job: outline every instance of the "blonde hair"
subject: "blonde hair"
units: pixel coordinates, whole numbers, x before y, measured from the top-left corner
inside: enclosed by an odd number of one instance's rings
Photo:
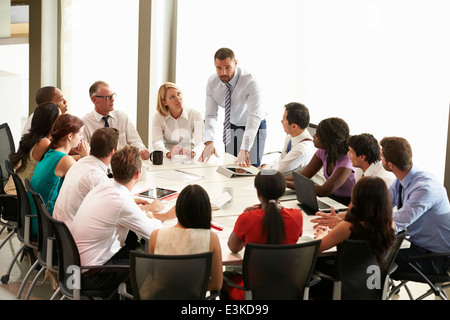
[[[156,108],[159,114],[163,116],[167,116],[169,115],[169,111],[167,106],[162,102],[166,100],[166,93],[168,89],[173,88],[180,91],[181,92],[180,88],[175,84],[170,82],[166,82],[160,86],[158,93],[157,100],[157,104]]]

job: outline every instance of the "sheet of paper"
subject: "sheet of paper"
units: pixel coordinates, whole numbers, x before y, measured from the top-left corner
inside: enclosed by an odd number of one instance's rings
[[[155,176],[175,181],[187,183],[191,183],[195,181],[203,179],[204,177],[186,172],[174,170],[173,171],[169,171],[160,173]]]
[[[214,199],[211,200],[211,204],[214,211],[215,210],[219,209],[226,203],[233,198],[232,197],[228,192],[227,192],[225,192],[223,193]]]

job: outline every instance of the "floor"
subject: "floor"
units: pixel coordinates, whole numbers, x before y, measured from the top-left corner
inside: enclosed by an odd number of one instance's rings
[[[17,294],[19,290],[22,280],[30,267],[30,263],[26,255],[25,258],[20,262],[16,262],[13,266],[9,280],[7,284],[0,283],[0,300],[14,300],[18,299]],[[0,249],[0,277],[5,275],[14,255],[20,247],[20,243],[15,235]],[[31,300],[49,300],[53,293],[49,279],[44,284],[42,281],[44,277],[42,275],[34,288],[29,298]],[[411,283],[409,287],[414,297],[417,297],[427,290],[427,286],[419,283]],[[406,289],[401,289],[400,293],[394,296],[392,300],[410,300],[405,290]],[[34,272],[27,282],[25,289],[19,299],[24,299],[27,294],[29,286],[34,278],[35,272]],[[434,296],[434,295],[431,295],[425,299],[427,300],[441,299]],[[0,242],[2,242],[6,235],[6,230],[0,236]],[[450,296],[450,288],[446,291],[448,296]]]

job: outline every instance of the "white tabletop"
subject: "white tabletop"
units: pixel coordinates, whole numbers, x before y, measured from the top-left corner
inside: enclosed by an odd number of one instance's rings
[[[244,177],[236,177],[230,178],[218,172],[217,169],[220,165],[225,165],[234,164],[234,157],[230,155],[226,155],[219,158],[212,158],[210,162],[206,163],[200,163],[195,160],[187,163],[174,163],[169,159],[165,157],[162,165],[147,164],[147,172],[144,172],[145,176],[137,183],[133,191],[136,194],[146,189],[153,187],[162,187],[174,190],[180,192],[187,184],[197,184],[203,187],[207,192],[212,202],[217,199],[220,199],[226,187],[231,187],[233,195],[232,200],[222,206],[218,209],[212,211],[212,222],[223,227],[223,231],[216,231],[221,241],[223,265],[236,265],[241,264],[243,256],[243,250],[236,254],[230,251],[227,244],[228,238],[232,231],[237,217],[242,213],[245,208],[259,203],[254,186],[254,176]],[[303,235],[298,242],[312,240],[314,235],[313,225],[310,221],[313,217],[303,214]],[[282,205],[287,208],[299,208],[296,200],[282,202]],[[169,201],[162,200],[166,207],[165,212],[175,205],[176,199]],[[176,223],[176,219],[164,222],[164,226],[171,226]],[[256,173],[260,170],[253,167],[251,170]],[[192,181],[187,182],[187,180],[196,180]]]

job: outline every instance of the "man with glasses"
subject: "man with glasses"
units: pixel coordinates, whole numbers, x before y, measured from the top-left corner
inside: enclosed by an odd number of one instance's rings
[[[84,137],[85,141],[89,142],[94,131],[102,127],[113,127],[119,130],[120,135],[119,140],[118,149],[122,148],[126,145],[134,145],[140,150],[141,158],[145,160],[149,159],[150,153],[143,143],[141,138],[135,127],[131,122],[125,112],[119,111],[114,109],[114,105],[116,94],[105,81],[96,81],[89,89],[90,98],[94,105],[94,110],[85,115],[82,119],[84,122]]]

